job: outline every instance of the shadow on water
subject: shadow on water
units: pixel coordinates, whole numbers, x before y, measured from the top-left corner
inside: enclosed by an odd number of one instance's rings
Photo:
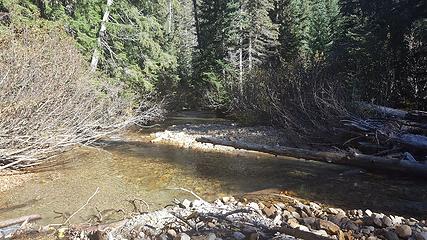
[[[250,192],[270,188],[277,188],[293,192],[298,196],[309,200],[316,201],[348,209],[367,208],[378,211],[411,216],[427,217],[427,181],[408,178],[370,174],[359,174],[352,168],[310,161],[300,160],[290,158],[251,154],[234,155],[213,153],[202,153],[191,150],[178,149],[169,147],[155,147],[157,160],[168,163],[183,170],[192,176],[199,179],[207,179],[221,182],[222,189],[235,194]],[[145,158],[151,151],[146,151],[151,145],[142,143],[134,143],[130,144],[121,142],[110,144],[108,149],[116,153]],[[128,171],[122,175],[131,176],[134,169],[118,167],[118,171]],[[203,194],[209,196],[209,191]]]
[[[62,164],[58,164],[54,171],[43,170],[32,180],[15,189],[0,194],[0,220],[31,214],[40,214],[44,217],[41,223],[61,223],[54,211],[69,214],[79,208],[99,186],[100,192],[92,201],[73,221],[82,222],[89,220],[90,216],[96,214],[96,210],[121,209],[128,211],[132,208],[128,201],[136,198],[143,199],[149,203],[152,210],[167,205],[174,199],[193,198],[188,193],[166,189],[181,187],[191,189],[209,201],[227,195],[236,195],[269,188],[279,188],[293,193],[299,197],[347,209],[368,208],[375,211],[422,218],[427,218],[427,181],[401,178],[371,174],[355,174],[352,168],[310,161],[299,160],[252,153],[244,153],[237,155],[214,153],[206,153],[167,146],[161,146],[149,143],[118,140],[118,141],[103,142],[103,149],[78,149],[64,154],[60,158],[65,160]],[[179,120],[186,122],[185,118]]]

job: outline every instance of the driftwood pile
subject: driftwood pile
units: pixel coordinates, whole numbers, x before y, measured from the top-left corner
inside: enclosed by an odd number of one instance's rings
[[[358,103],[359,109],[371,118],[361,117],[353,117],[342,120],[340,125],[331,130],[331,132],[337,132],[342,141],[329,150],[307,149],[278,146],[269,146],[238,141],[231,141],[228,139],[208,137],[203,137],[196,139],[199,142],[233,147],[237,149],[251,150],[268,153],[275,155],[288,156],[298,158],[359,167],[370,170],[378,170],[403,174],[421,177],[427,177],[427,112],[417,111],[408,112],[365,103]]]

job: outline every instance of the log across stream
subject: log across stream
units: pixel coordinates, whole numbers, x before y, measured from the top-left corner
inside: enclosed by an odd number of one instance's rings
[[[73,223],[95,220],[98,211],[105,212],[104,216],[113,219],[121,219],[122,213],[113,213],[112,209],[130,211],[133,207],[129,200],[142,199],[149,204],[150,210],[159,209],[177,199],[192,198],[190,194],[180,191],[167,190],[176,187],[190,189],[208,201],[219,197],[242,194],[267,189],[281,189],[302,198],[346,209],[370,209],[374,211],[414,217],[426,218],[422,214],[427,212],[427,202],[426,181],[407,178],[398,178],[361,172],[351,167],[295,159],[248,152],[231,153],[207,152],[180,148],[152,142],[148,133],[133,133],[104,143],[101,149],[89,148],[78,149],[61,155],[55,164],[37,167],[32,179],[13,189],[0,193],[0,221],[35,214],[42,216],[41,224],[62,223],[67,216],[80,208],[99,186],[99,192],[83,210],[72,219]],[[180,118],[175,131],[169,130],[169,134],[183,134],[194,125],[194,116],[190,121]],[[234,127],[230,124],[220,121],[230,129]],[[214,118],[209,121],[218,123]],[[0,183],[5,178],[0,176]]]
[[[334,152],[318,151],[306,149],[286,147],[276,146],[269,146],[258,144],[254,144],[236,141],[232,141],[209,137],[202,137],[197,139],[198,142],[233,147],[237,149],[256,151],[276,155],[285,156],[318,161],[323,162],[344,165],[354,166],[366,169],[380,170],[384,171],[401,173],[406,175],[422,177],[427,179],[427,164],[420,163],[415,161],[402,160],[355,153]]]

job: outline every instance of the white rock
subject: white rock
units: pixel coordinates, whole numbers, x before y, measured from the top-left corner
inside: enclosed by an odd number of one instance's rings
[[[301,225],[298,227],[299,230],[309,232],[310,231],[308,227]]]
[[[182,203],[182,205],[186,208],[190,208],[191,203],[188,199],[184,199]]]
[[[371,216],[373,214],[371,210],[367,209],[366,211],[365,209],[365,213],[367,216]]]
[[[192,203],[192,207],[199,207],[205,204],[205,202],[201,200],[197,199],[198,200],[194,200]]]
[[[312,202],[310,202],[309,206],[314,209],[319,210],[322,208],[316,203]]]
[[[180,233],[176,239],[177,240],[191,240],[190,236],[185,233]]]
[[[260,210],[259,205],[257,203],[253,202],[252,202],[247,205],[247,206],[254,209],[255,210]]]

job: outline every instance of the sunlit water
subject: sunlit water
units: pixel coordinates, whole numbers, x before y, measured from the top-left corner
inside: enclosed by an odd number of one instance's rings
[[[207,200],[211,200],[226,195],[236,195],[268,188],[278,188],[292,192],[302,198],[348,209],[362,208],[402,215],[408,215],[423,218],[427,217],[427,186],[425,181],[398,178],[393,176],[383,177],[371,174],[353,175],[341,174],[352,169],[345,167],[309,161],[282,158],[248,153],[239,155],[231,155],[215,153],[205,153],[148,143],[145,133],[132,134],[132,140],[140,138],[140,141],[118,140],[105,142],[102,150],[90,149],[80,149],[64,154],[56,167],[47,167],[37,174],[36,178],[10,191],[0,194],[0,221],[7,219],[30,214],[42,214],[42,224],[61,223],[65,220],[53,211],[71,214],[82,206],[98,187],[99,192],[87,206],[73,218],[71,222],[85,222],[99,211],[111,209],[124,210],[127,215],[134,208],[127,200],[142,199],[148,203],[151,209],[157,209],[171,203],[173,199],[194,198],[186,192],[171,189],[180,187],[192,190]],[[193,122],[198,119],[175,118],[181,123],[187,121]],[[123,213],[118,213],[110,219],[120,218]]]

